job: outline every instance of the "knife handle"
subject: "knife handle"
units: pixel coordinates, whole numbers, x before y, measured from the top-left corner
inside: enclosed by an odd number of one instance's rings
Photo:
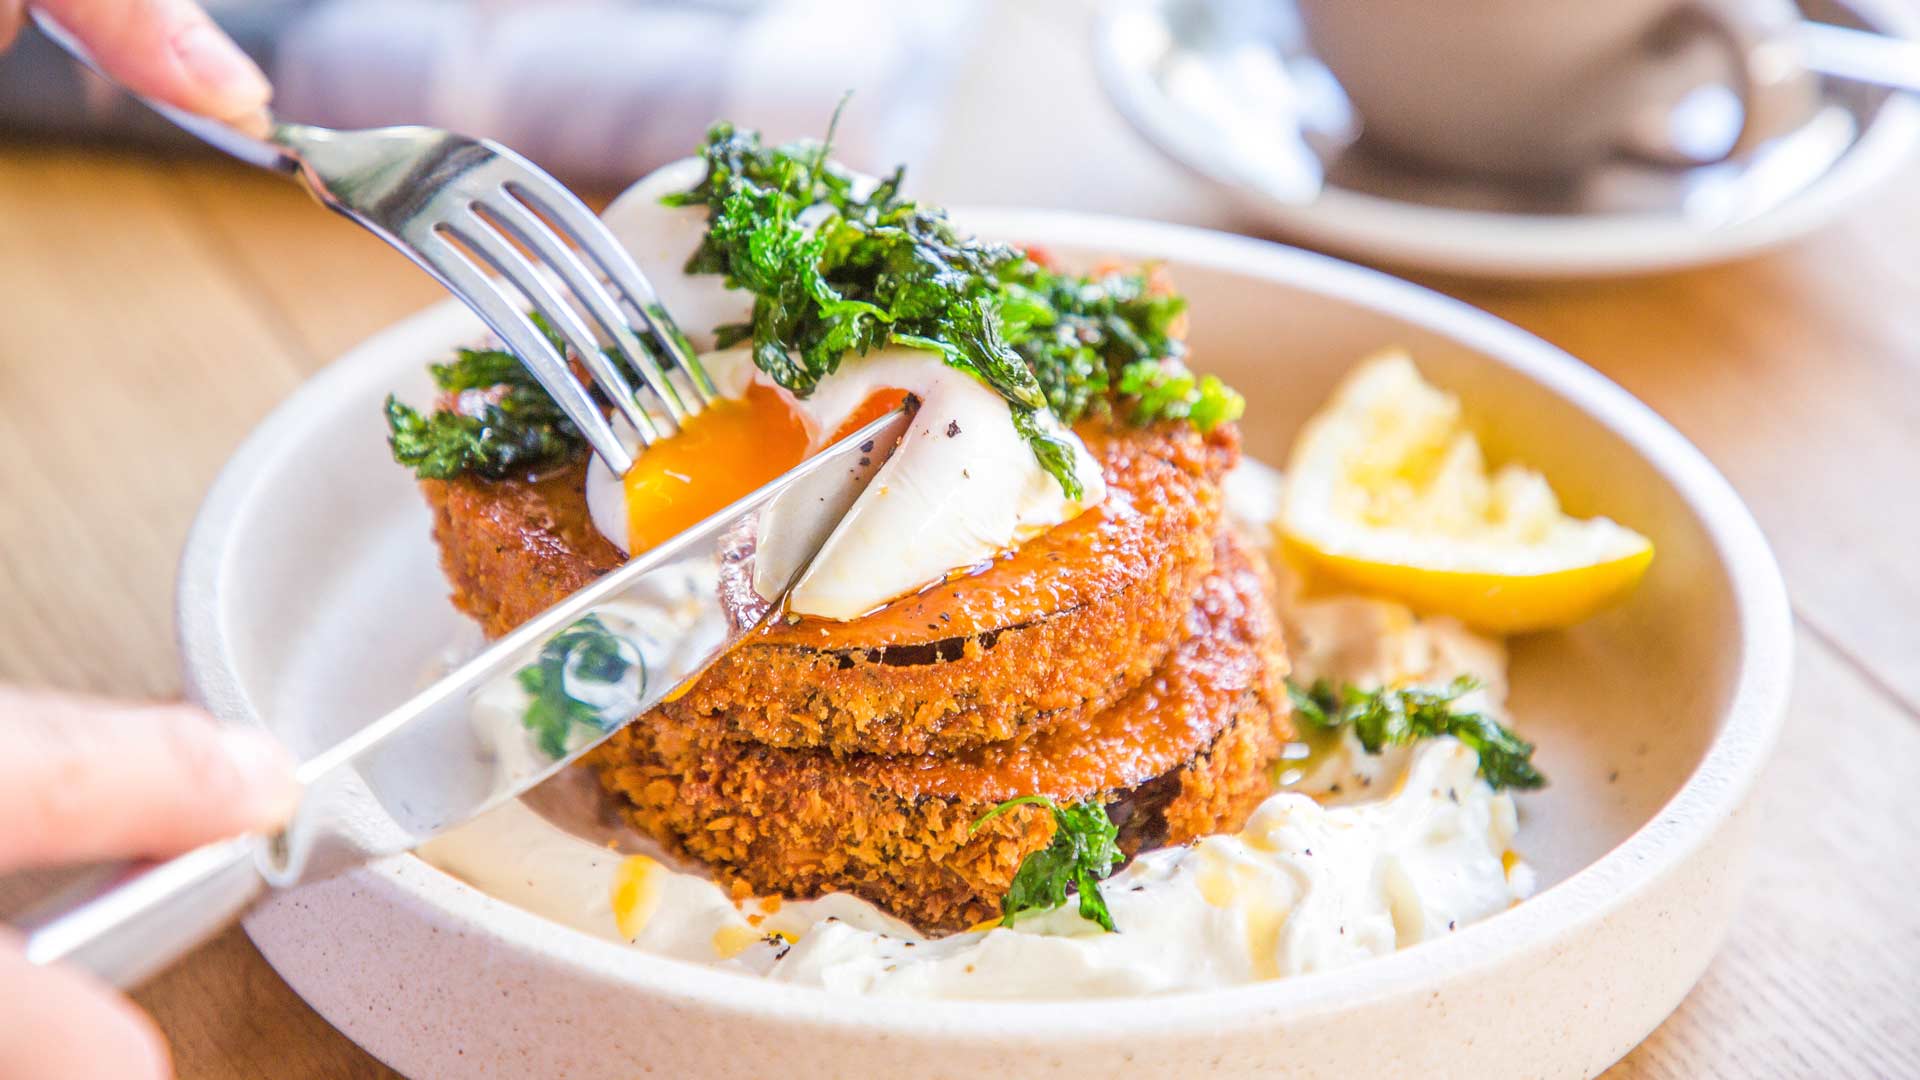
[[[266,886],[255,861],[262,839],[250,835],[214,842],[165,861],[137,860],[108,866],[53,898],[21,920],[28,960],[36,964],[71,963],[121,988],[133,987],[197,946],[236,918]]]

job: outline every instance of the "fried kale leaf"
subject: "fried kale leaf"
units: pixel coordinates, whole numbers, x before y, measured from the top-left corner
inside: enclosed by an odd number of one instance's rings
[[[1444,689],[1386,688],[1368,691],[1349,685],[1338,690],[1323,677],[1304,689],[1289,680],[1288,691],[1296,716],[1318,730],[1329,731],[1351,728],[1367,753],[1378,754],[1384,746],[1405,744],[1428,736],[1451,735],[1478,753],[1480,773],[1494,789],[1538,789],[1547,783],[1545,776],[1530,762],[1535,746],[1481,712],[1456,712],[1451,703],[1480,685],[1471,676],[1460,676]]]
[[[903,169],[863,191],[850,174],[828,159],[831,139],[768,147],[753,133],[722,122],[711,130],[702,153],[709,170],[698,186],[665,199],[667,205],[706,207],[708,232],[685,268],[690,273],[718,274],[755,297],[750,321],[718,328],[722,347],[750,341],[757,366],[794,394],[805,396],[848,356],[893,344],[932,350],[1006,397],[1022,435],[1069,498],[1082,494],[1070,448],[1035,414],[1048,409],[1067,425],[1087,415],[1112,415],[1137,423],[1182,419],[1204,430],[1238,417],[1245,403],[1215,377],[1197,378],[1184,367],[1184,345],[1172,334],[1185,301],[1153,287],[1145,273],[1112,273],[1092,278],[1058,273],[1011,246],[979,242],[956,231],[943,212],[902,197]]]
[[[470,473],[493,479],[563,461],[576,453],[582,442],[578,431],[511,352],[487,349],[461,349],[452,363],[432,365],[431,373],[446,402],[432,413],[423,413],[390,395],[384,404],[394,460],[410,468],[422,479],[448,479]]]
[[[1116,928],[1098,884],[1124,860],[1117,843],[1118,831],[1103,807],[1095,803],[1079,803],[1063,807],[1047,796],[1028,795],[1003,802],[974,822],[975,831],[994,817],[1017,806],[1036,805],[1048,808],[1054,819],[1054,833],[1048,847],[1031,853],[1023,860],[1001,901],[1002,925],[1011,926],[1020,913],[1057,909],[1065,904],[1070,890],[1077,894],[1079,915],[1112,933]]]

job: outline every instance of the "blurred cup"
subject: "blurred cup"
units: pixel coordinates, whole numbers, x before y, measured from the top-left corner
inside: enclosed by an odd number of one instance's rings
[[[1363,143],[1382,152],[1446,171],[1528,176],[1569,174],[1620,158],[1672,167],[1698,166],[1734,157],[1805,122],[1817,103],[1817,79],[1800,64],[1791,36],[1800,14],[1791,0],[1296,0],[1312,48],[1344,87],[1361,120]]]

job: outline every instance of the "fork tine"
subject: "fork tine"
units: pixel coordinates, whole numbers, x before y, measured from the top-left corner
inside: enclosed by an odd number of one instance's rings
[[[659,429],[638,401],[631,385],[605,352],[574,308],[554,289],[531,261],[509,245],[484,219],[471,211],[451,216],[441,225],[528,297],[533,306],[575,351],[601,388],[635,427],[644,446],[659,439]]]
[[[476,206],[489,220],[533,251],[580,300],[646,384],[662,402],[677,426],[691,415],[678,390],[659,365],[652,350],[641,342],[595,273],[535,215],[508,192],[481,200]]]
[[[410,244],[408,252],[479,315],[489,328],[514,352],[564,412],[615,475],[623,475],[633,467],[632,458],[584,386],[576,378],[564,358],[524,312],[452,242],[437,232]]]
[[[524,177],[506,180],[505,188],[515,198],[541,212],[557,229],[597,263],[611,284],[626,297],[628,303],[643,319],[668,358],[690,379],[704,406],[719,398],[718,391],[691,347],[628,252],[615,240],[602,221],[566,189],[551,181],[542,182],[542,174],[528,170]]]

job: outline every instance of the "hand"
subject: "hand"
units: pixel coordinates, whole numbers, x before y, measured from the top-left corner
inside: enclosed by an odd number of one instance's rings
[[[233,123],[261,113],[272,93],[265,75],[212,21],[193,0],[34,0],[35,6],[45,11],[88,47],[100,64],[130,89],[192,112]],[[23,24],[27,0],[0,0],[0,52],[11,44]]]
[[[144,855],[167,856],[219,838],[278,825],[290,815],[299,795],[288,754],[263,732],[218,726],[201,711],[184,705],[138,706],[0,686],[0,873],[24,866]],[[79,970],[28,964],[17,937],[0,927],[0,997],[6,1016],[0,1024],[0,1077],[136,1080],[171,1076],[166,1045],[149,1017],[114,990]]]

